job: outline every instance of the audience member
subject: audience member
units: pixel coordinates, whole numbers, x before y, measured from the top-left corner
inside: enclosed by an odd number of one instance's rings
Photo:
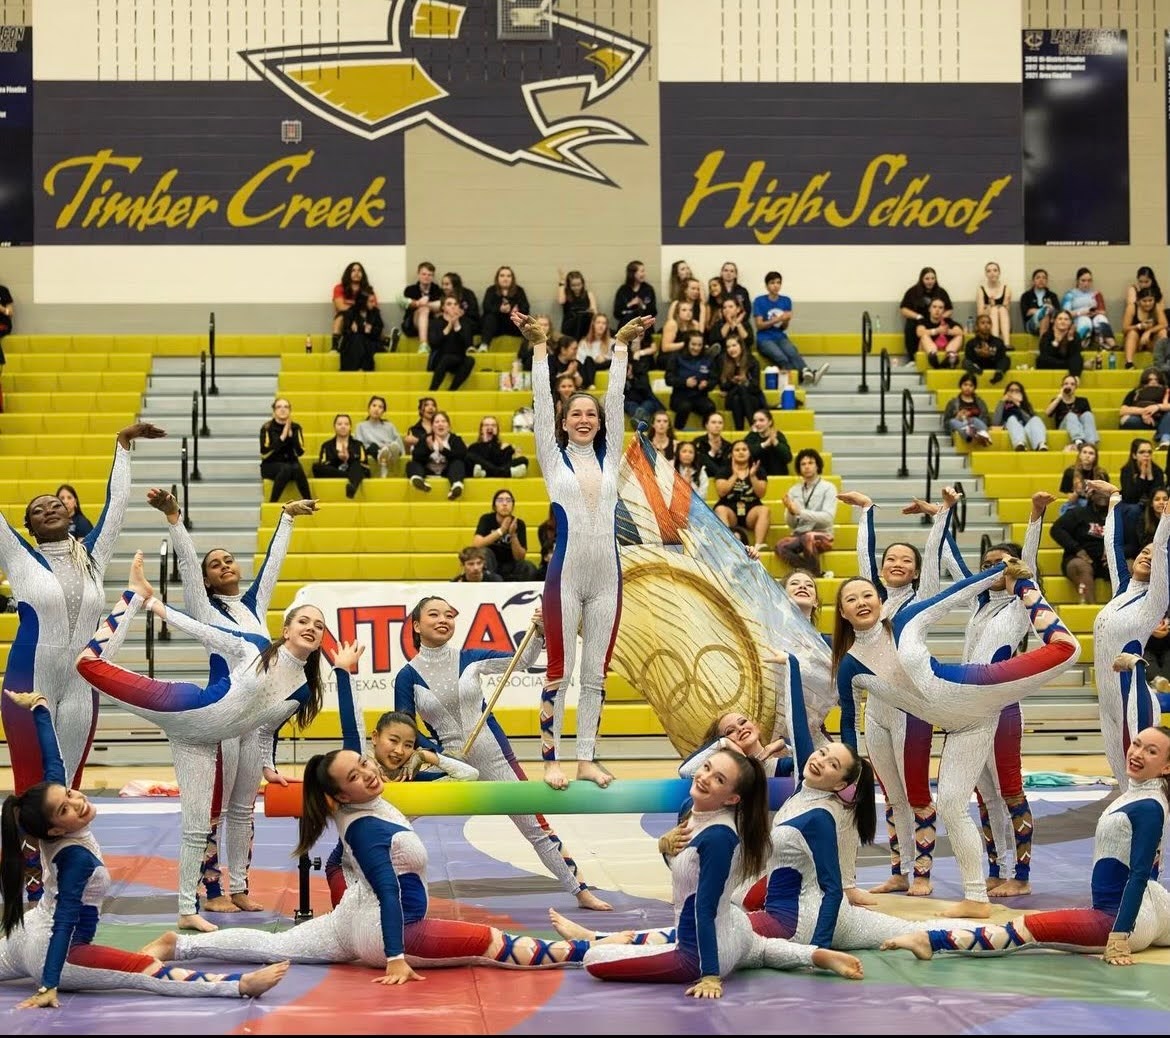
[[[1077,269],[1075,286],[1066,292],[1062,301],[1062,307],[1070,312],[1073,318],[1076,334],[1084,343],[1091,339],[1095,341],[1099,348],[1116,349],[1116,344],[1107,314],[1103,296],[1094,288],[1092,272],[1087,266]]]
[[[1084,369],[1083,345],[1081,339],[1076,335],[1073,318],[1067,310],[1059,309],[1051,320],[1039,340],[1036,368],[1040,369],[1057,370],[1064,370],[1079,378]]]
[[[976,393],[977,379],[972,373],[966,372],[960,377],[958,385],[958,395],[948,402],[943,412],[943,424],[948,431],[960,434],[967,443],[989,446],[992,440],[989,430],[991,418],[987,405]]]
[[[681,293],[686,282],[695,277],[692,270],[686,260],[675,260],[671,266],[668,279],[668,291],[670,300],[676,299]]]
[[[340,337],[349,323],[347,316],[353,310],[365,311],[378,308],[377,297],[373,287],[369,282],[363,266],[357,262],[352,262],[344,269],[339,281],[333,288],[332,299],[334,314],[332,328],[334,349],[340,349]]]
[[[413,449],[411,461],[407,465],[407,475],[412,486],[429,493],[432,488],[428,477],[442,477],[447,479],[450,485],[448,500],[455,500],[463,493],[466,470],[465,466],[467,450],[463,440],[451,431],[449,415],[443,411],[436,411],[433,417],[431,432],[424,439],[420,439]]]
[[[556,335],[550,344],[549,351],[549,372],[554,388],[556,383],[562,376],[571,375],[578,390],[588,391],[595,383],[596,369],[591,359],[579,357],[577,341],[565,335]]]
[[[685,347],[689,335],[693,332],[704,334],[702,326],[695,318],[693,304],[689,301],[683,301],[678,307],[673,309],[664,323],[659,348],[659,355],[665,358],[682,351]]]
[[[379,466],[381,476],[385,477],[391,465],[395,465],[405,452],[405,444],[395,425],[384,417],[387,410],[386,398],[378,395],[370,396],[367,408],[367,418],[358,425],[354,435],[363,445],[371,459],[376,459]]]
[[[635,429],[641,424],[649,426],[656,412],[664,412],[665,408],[661,401],[654,395],[648,369],[640,366],[631,360],[627,365],[625,391],[623,406],[626,415],[632,419]],[[652,352],[652,347],[642,347]],[[632,348],[631,357],[636,352]]]
[[[1155,367],[1148,367],[1141,372],[1139,384],[1124,397],[1119,412],[1121,429],[1156,430],[1159,447],[1170,444],[1170,390],[1167,386],[1166,376]]]
[[[591,362],[596,371],[608,370],[612,363],[613,351],[616,341],[609,327],[609,318],[603,313],[595,313],[584,335],[577,343],[579,360]]]
[[[1170,619],[1163,617],[1147,642],[1143,654],[1146,664],[1147,679],[1152,685],[1156,682],[1170,683]],[[1170,691],[1162,684],[1158,691]]]
[[[823,459],[817,450],[807,448],[797,452],[796,465],[800,480],[790,488],[784,500],[788,523],[793,534],[777,542],[775,549],[778,556],[791,567],[808,569],[816,578],[825,575],[820,564],[820,556],[832,548],[834,526],[837,507],[837,492],[835,486],[823,477]]]
[[[1053,317],[1060,308],[1060,298],[1048,287],[1048,272],[1042,268],[1038,268],[1033,272],[1031,287],[1020,296],[1020,306],[1024,328],[1033,335],[1039,337],[1046,332]]]
[[[568,399],[578,390],[578,374],[566,372],[556,377],[553,388],[554,392],[554,399],[558,412],[566,406]]]
[[[709,478],[705,469],[698,461],[697,451],[693,442],[678,442],[675,450],[674,467],[676,471],[683,480],[687,482],[700,497],[705,499],[709,482]]]
[[[727,339],[719,366],[719,386],[723,390],[726,408],[731,412],[736,431],[743,431],[749,416],[759,409],[767,409],[767,404],[760,386],[760,375],[758,363],[746,352],[744,344],[733,334]]]
[[[701,329],[689,332],[685,351],[674,356],[667,371],[666,380],[672,391],[670,406],[675,413],[675,428],[683,431],[692,412],[697,413],[703,423],[717,409],[709,394],[715,383],[711,360],[706,351],[704,337]]]
[[[727,296],[723,301],[719,309],[715,311],[713,323],[707,334],[708,344],[721,350],[725,347],[727,339],[732,336],[736,336],[748,352],[752,349],[755,339],[751,321],[748,315],[752,304],[746,309],[742,307],[738,296]]]
[[[1005,343],[1010,342],[1011,326],[1010,306],[1011,302],[1010,288],[1001,281],[1001,270],[997,262],[989,262],[985,265],[984,278],[976,292],[976,317],[987,315],[990,319],[990,334]]]
[[[458,300],[453,297],[445,297],[442,302],[440,314],[430,321],[428,336],[430,347],[427,369],[433,372],[430,387],[432,391],[439,389],[443,379],[449,372],[451,376],[450,390],[457,390],[471,374],[475,364],[474,358],[467,354],[473,344],[471,330],[464,322],[462,310]]]
[[[462,549],[458,556],[461,567],[461,573],[452,579],[452,582],[500,582],[504,579],[499,575],[487,569],[487,562],[488,554],[486,549],[479,547],[469,546]]]
[[[1131,563],[1143,548],[1152,543],[1158,523],[1170,497],[1170,493],[1164,487],[1153,492],[1149,500],[1143,506],[1123,508],[1126,514],[1123,518],[1125,538],[1124,555],[1127,561]]]
[[[963,345],[963,330],[958,324],[944,315],[945,302],[939,298],[931,302],[926,316],[918,319],[917,328],[919,348],[926,356],[931,368],[947,367],[956,368],[960,364]]]
[[[528,469],[528,458],[516,455],[514,446],[501,443],[499,420],[494,416],[486,416],[480,421],[477,440],[467,447],[466,465],[471,466],[473,478],[524,478]]]
[[[990,383],[995,384],[999,383],[1011,366],[1005,341],[992,333],[992,320],[990,314],[984,313],[979,315],[975,320],[974,336],[966,342],[964,349],[964,365],[966,370],[977,377],[988,371],[993,372]]]
[[[1028,446],[1037,451],[1048,450],[1046,439],[1047,430],[1043,422],[1035,413],[1022,384],[1013,380],[1007,385],[992,417],[992,426],[1006,429],[1014,450],[1023,451]]]
[[[721,413],[715,410],[705,419],[705,432],[694,440],[699,462],[707,472],[710,479],[715,480],[725,478],[730,474],[731,452],[732,444],[723,437],[725,422]]]
[[[614,308],[615,327],[619,328],[636,318],[657,317],[657,303],[654,289],[646,280],[645,266],[641,261],[633,260],[627,264],[624,283],[615,292]],[[643,346],[647,345],[652,338],[654,327],[649,327],[644,334],[642,342]]]
[[[708,309],[703,294],[702,284],[698,279],[691,277],[684,281],[681,288],[671,301],[667,314],[668,319],[677,315],[678,309],[682,303],[691,303],[693,318],[705,333],[709,326]]]
[[[83,514],[75,487],[69,484],[61,484],[54,495],[65,505],[70,519],[68,533],[75,538],[82,539],[92,532],[93,526],[89,519]]]
[[[537,576],[537,580],[544,580],[547,574],[547,569],[555,550],[556,544],[556,527],[557,523],[553,504],[550,503],[548,515],[538,528],[538,542],[540,547],[541,561]]]
[[[405,446],[408,453],[413,451],[418,442],[430,435],[434,416],[438,410],[437,400],[433,397],[427,396],[419,399],[417,405],[418,421],[409,428],[404,440]]]
[[[557,302],[562,308],[561,333],[575,340],[584,338],[598,309],[594,294],[588,289],[583,275],[580,271],[572,270],[566,275],[562,270],[558,270],[558,281]]]
[[[1088,505],[1089,491],[1087,485],[1090,480],[1108,481],[1108,474],[1099,464],[1098,448],[1093,444],[1086,442],[1080,446],[1075,464],[1065,469],[1061,479],[1060,492],[1066,495],[1066,500],[1060,509],[1060,514]]]
[[[384,328],[376,294],[361,264],[352,262],[343,274],[342,279],[333,289],[333,301],[335,313],[333,324],[333,345],[340,355],[340,371],[374,371],[374,356],[383,350],[382,341]]]
[[[752,298],[748,289],[739,283],[737,265],[733,262],[727,261],[722,264],[718,280],[719,284],[718,292],[709,292],[708,305],[712,311],[711,318],[713,325],[716,320],[716,315],[728,299],[736,300],[742,313],[749,314],[752,308]]]
[[[14,299],[9,289],[4,285],[0,283],[0,342],[12,332],[14,324]],[[0,345],[0,367],[4,367],[5,357],[2,345]]]
[[[765,548],[771,520],[770,508],[764,502],[767,489],[767,478],[760,470],[760,460],[753,461],[747,443],[738,440],[731,448],[728,475],[714,479],[718,499],[713,511],[732,530],[743,530],[758,549]]]
[[[1046,413],[1056,428],[1064,430],[1070,436],[1070,449],[1080,450],[1083,444],[1096,445],[1100,440],[1089,400],[1082,396],[1078,396],[1079,380],[1075,374],[1068,374],[1062,381],[1060,391],[1053,398],[1046,408]]]
[[[431,318],[439,314],[443,298],[442,290],[435,282],[435,265],[427,261],[419,263],[416,272],[417,278],[416,282],[405,287],[399,301],[403,309],[402,331],[409,336],[417,337],[422,345],[431,343],[428,331]],[[463,307],[460,300],[461,312]]]
[[[1136,270],[1135,282],[1127,287],[1126,298],[1127,306],[1136,302],[1138,293],[1141,289],[1150,288],[1154,294],[1155,302],[1161,306],[1163,299],[1163,295],[1153,269],[1148,266],[1141,266]]]
[[[1162,468],[1153,461],[1154,447],[1148,439],[1136,438],[1131,442],[1128,461],[1122,467],[1120,475],[1120,490],[1122,503],[1126,505],[1138,505],[1149,501],[1157,491],[1166,487],[1165,474]]]
[[[441,293],[440,304],[442,297],[449,296],[459,300],[464,320],[470,329],[473,336],[479,333],[481,322],[481,315],[478,301],[475,295],[470,289],[466,288],[460,275],[455,272],[446,272],[442,277],[440,284]]]
[[[1134,356],[1140,351],[1155,352],[1157,345],[1167,337],[1168,321],[1162,306],[1157,302],[1153,288],[1147,287],[1139,289],[1135,302],[1127,305],[1123,319],[1125,368],[1134,368]]]
[[[312,471],[315,478],[338,478],[347,480],[346,497],[352,499],[360,488],[362,480],[371,474],[364,463],[366,459],[365,448],[361,441],[351,435],[351,417],[343,413],[335,416],[333,424],[334,436],[322,444],[317,460],[313,465]]]
[[[533,347],[521,337],[515,358],[512,363],[512,380],[513,390],[522,386],[522,373],[531,373],[533,358]],[[544,333],[547,342],[552,342],[554,338],[552,331],[551,319],[545,314],[534,314],[533,317],[541,328]],[[527,385],[531,388],[529,379]]]
[[[668,461],[674,462],[676,440],[669,411],[663,409],[655,412],[651,417],[648,439],[651,445]]]
[[[904,341],[908,360],[912,363],[919,348],[918,322],[929,316],[931,303],[936,299],[942,300],[944,305],[942,316],[949,319],[953,311],[953,305],[949,294],[938,283],[937,275],[933,267],[923,267],[916,282],[904,294],[899,307],[899,311],[904,320]]]
[[[486,289],[482,302],[481,349],[486,349],[496,337],[504,337],[516,339],[522,338],[511,321],[511,313],[514,309],[526,313],[530,312],[529,301],[523,288],[517,284],[513,270],[507,266],[500,266],[497,271],[492,285]]]
[[[278,502],[288,482],[295,482],[299,499],[308,499],[312,497],[309,483],[299,460],[305,449],[303,430],[299,424],[291,420],[291,404],[285,397],[275,399],[272,406],[272,418],[261,427],[260,437],[261,477],[272,481],[273,485],[270,502]]]
[[[753,411],[751,429],[745,438],[753,458],[761,460],[761,471],[768,477],[788,476],[792,453],[791,448],[784,434],[775,427],[771,412],[766,406]]]
[[[778,271],[769,271],[765,276],[766,293],[755,299],[752,310],[757,334],[757,351],[782,370],[797,372],[797,382],[803,379],[814,384],[818,383],[830,365],[824,364],[815,372],[808,365],[788,336],[787,331],[792,318],[793,306],[791,298],[780,294],[783,279]]]
[[[1104,552],[1104,532],[1110,493],[1100,489],[1100,485],[1094,482],[1089,485],[1088,504],[1060,514],[1050,529],[1050,536],[1063,550],[1062,571],[1072,584],[1082,604],[1096,603],[1095,579],[1108,579],[1109,574]]]
[[[537,567],[527,560],[527,532],[525,522],[514,514],[515,500],[511,490],[501,489],[492,498],[492,512],[483,514],[478,521],[474,537],[474,545],[487,553],[490,567],[502,580],[512,582],[536,580]]]

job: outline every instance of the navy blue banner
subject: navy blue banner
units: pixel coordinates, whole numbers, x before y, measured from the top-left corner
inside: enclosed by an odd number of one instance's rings
[[[1130,243],[1128,96],[1128,51],[1126,30],[1091,28],[1087,29],[1027,29],[1023,31],[1023,146],[1025,242],[1030,245],[1122,245]]]
[[[0,26],[0,246],[28,245],[33,243],[34,215],[32,160],[33,150],[33,81],[32,28],[23,26]]]

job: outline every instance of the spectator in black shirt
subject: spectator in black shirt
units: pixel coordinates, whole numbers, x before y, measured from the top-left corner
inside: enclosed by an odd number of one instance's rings
[[[502,488],[492,497],[492,512],[482,515],[478,521],[474,539],[475,546],[490,554],[491,567],[501,580],[512,582],[533,580],[537,579],[537,567],[527,560],[527,534],[525,521],[514,515],[515,500],[512,492]]]
[[[427,368],[432,372],[431,391],[437,390],[446,374],[450,373],[452,377],[450,389],[457,390],[471,374],[476,361],[467,354],[472,344],[472,336],[469,326],[464,323],[463,313],[459,301],[453,297],[446,297],[442,302],[441,312],[430,324],[428,335],[431,349]]]
[[[346,497],[352,499],[360,487],[362,480],[370,475],[369,470],[365,465],[366,452],[363,444],[351,435],[352,418],[345,413],[336,415],[333,424],[335,436],[324,442],[320,448],[318,460],[313,464],[314,478],[342,478],[347,480]]]
[[[277,398],[272,405],[272,419],[264,424],[260,431],[261,477],[274,481],[270,501],[277,502],[289,481],[295,482],[300,499],[308,499],[312,497],[309,483],[299,460],[304,451],[304,437],[302,427],[291,419],[291,403],[285,398]]]
[[[1037,337],[1042,336],[1047,330],[1052,319],[1061,308],[1060,298],[1048,288],[1048,272],[1041,267],[1033,271],[1031,288],[1022,294],[1019,301],[1021,312],[1026,330]]]
[[[399,301],[404,311],[402,323],[402,330],[405,334],[417,337],[421,343],[429,343],[428,329],[431,318],[439,313],[443,296],[441,290],[434,280],[436,267],[431,263],[424,261],[417,266],[417,281],[405,288]]]
[[[620,328],[634,319],[648,316],[657,317],[657,303],[654,289],[646,280],[645,264],[635,259],[627,264],[625,280],[615,294],[614,305],[615,327]],[[655,328],[650,326],[644,333],[642,343],[648,346]]]
[[[977,377],[988,371],[994,372],[990,380],[991,384],[1000,382],[1011,365],[1005,344],[1002,339],[991,334],[991,316],[985,313],[976,318],[974,336],[965,343],[964,367]]]
[[[503,579],[497,574],[488,570],[487,565],[487,554],[486,549],[470,546],[461,550],[458,557],[461,565],[461,573],[452,579],[452,582],[499,582]]]

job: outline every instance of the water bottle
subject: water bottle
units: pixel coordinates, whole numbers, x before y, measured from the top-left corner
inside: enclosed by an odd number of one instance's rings
[[[1097,370],[1104,370],[1105,364],[1103,350],[1098,349],[1096,356],[1096,362],[1095,366]]]
[[[312,339],[311,335],[307,335],[305,341],[305,352],[310,355],[313,351]]]
[[[1108,370],[1115,370],[1117,366],[1117,357],[1115,352],[1110,351],[1108,357]]]
[[[790,382],[784,388],[781,394],[780,401],[781,410],[795,410],[797,405],[796,394],[795,389]]]
[[[766,392],[776,392],[779,388],[779,381],[780,369],[774,365],[769,365],[764,370],[764,387]]]

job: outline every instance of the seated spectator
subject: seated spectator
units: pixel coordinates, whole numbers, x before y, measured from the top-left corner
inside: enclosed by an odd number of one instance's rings
[[[340,338],[348,323],[347,316],[353,309],[366,310],[378,308],[377,297],[373,287],[369,282],[363,265],[354,261],[345,268],[338,283],[333,287],[332,300],[334,315],[332,326],[333,346],[335,350],[340,349]]]
[[[682,351],[690,334],[696,331],[703,335],[702,325],[693,317],[693,304],[689,301],[683,301],[665,321],[659,346],[659,355],[664,358]]]
[[[517,350],[516,356],[512,363],[512,383],[514,389],[522,385],[521,372],[531,373],[533,358],[533,347],[521,337]],[[551,328],[551,321],[547,314],[537,314],[532,316],[544,332],[547,342],[552,342],[554,338]]]
[[[721,412],[715,411],[708,416],[704,423],[705,433],[694,440],[699,461],[711,479],[726,478],[730,471],[731,452],[732,444],[723,437],[725,423]]]
[[[731,530],[742,529],[758,549],[766,546],[768,532],[771,522],[770,508],[763,503],[767,488],[767,479],[760,471],[760,461],[753,461],[746,442],[738,441],[731,447],[729,469],[726,476],[714,479],[718,500],[713,511]]]
[[[386,398],[375,394],[369,398],[367,417],[357,428],[354,435],[363,445],[371,459],[377,459],[382,477],[386,476],[391,465],[395,465],[405,452],[405,444],[395,425],[384,417],[387,410]]]
[[[1159,685],[1158,690],[1164,694],[1166,690],[1161,684],[1170,680],[1170,619],[1163,617],[1145,645],[1143,655],[1146,662],[1147,678],[1151,685],[1158,681]]]
[[[440,282],[441,298],[449,296],[459,300],[464,322],[469,326],[473,336],[479,333],[481,322],[481,315],[478,301],[473,292],[465,287],[461,276],[455,272],[446,272]]]
[[[556,377],[553,388],[554,392],[554,399],[558,412],[566,406],[569,398],[578,390],[578,374],[567,372]]]
[[[728,296],[723,301],[719,310],[715,311],[714,323],[707,334],[707,341],[709,345],[722,351],[729,337],[734,336],[744,345],[745,349],[750,352],[754,344],[755,338],[748,315],[751,303],[747,310],[741,307],[738,296]]]
[[[711,324],[708,331],[720,321],[722,304],[724,300],[723,289],[723,284],[720,278],[708,278],[707,287],[707,311]]]
[[[655,412],[651,418],[648,439],[652,446],[668,461],[674,461],[676,441],[669,413],[664,409]]]
[[[365,465],[366,455],[362,442],[351,435],[351,417],[347,414],[337,414],[333,423],[334,437],[324,442],[320,449],[318,459],[313,465],[314,478],[341,478],[347,480],[346,497],[352,499],[360,488],[362,480],[370,475],[369,470]]]
[[[1126,298],[1127,306],[1136,303],[1138,293],[1146,287],[1152,290],[1156,303],[1160,306],[1163,301],[1163,295],[1153,269],[1148,266],[1141,266],[1136,270],[1135,282],[1127,287]]]
[[[1058,310],[1040,337],[1036,367],[1040,369],[1057,370],[1064,370],[1079,378],[1084,368],[1083,343],[1076,335],[1073,318],[1067,310]]]
[[[625,390],[623,406],[626,415],[632,419],[635,429],[641,424],[650,425],[656,412],[665,412],[664,404],[654,395],[648,369],[640,367],[631,361],[627,364]],[[642,347],[652,352],[653,348]],[[637,351],[631,350],[632,354]]]
[[[348,308],[335,317],[335,328],[340,321],[340,335],[334,335],[334,341],[340,356],[339,367],[341,371],[374,371],[374,356],[383,350],[383,320],[372,287],[368,293],[354,287],[352,274],[350,287],[355,292]]]
[[[693,318],[705,333],[709,325],[707,305],[703,296],[703,288],[701,282],[693,277],[689,277],[683,283],[681,288],[673,298],[668,309],[667,318],[675,317],[681,304],[687,302],[691,304]]]
[[[492,285],[486,289],[482,303],[481,349],[485,351],[496,337],[522,338],[511,320],[511,314],[514,309],[524,313],[530,312],[528,299],[523,288],[516,283],[514,273],[509,266],[500,266],[497,271]]]
[[[1168,324],[1166,315],[1161,305],[1157,302],[1152,288],[1139,289],[1135,302],[1127,305],[1122,322],[1126,368],[1134,368],[1134,356],[1140,351],[1154,352],[1158,344],[1167,337]]]
[[[411,460],[407,465],[407,475],[412,486],[425,492],[431,492],[430,477],[443,477],[449,481],[448,500],[455,500],[463,494],[467,449],[462,439],[451,431],[449,415],[443,411],[436,411],[432,420],[432,431],[424,438],[419,440],[413,450]]]
[[[730,335],[727,340],[719,367],[719,386],[724,392],[726,408],[731,412],[736,431],[742,431],[747,423],[748,417],[759,409],[767,409],[767,404],[760,386],[760,375],[758,363],[745,351],[745,347],[735,335]]]
[[[595,313],[584,335],[577,343],[579,360],[591,362],[595,371],[608,370],[612,363],[613,351],[616,341],[609,327],[609,318],[604,313]]]
[[[1011,298],[1010,288],[1001,281],[1001,271],[998,263],[989,262],[985,265],[984,278],[976,292],[976,317],[987,315],[990,319],[990,334],[1005,343],[1010,342],[1011,326],[1010,308]]]
[[[1047,431],[1042,420],[1037,416],[1021,383],[1013,381],[1007,385],[992,417],[992,428],[1005,428],[1015,451],[1023,451],[1028,446],[1037,451],[1048,451],[1046,440]]]
[[[783,279],[778,271],[769,271],[765,276],[766,293],[755,299],[752,310],[756,331],[757,351],[783,371],[793,371],[797,373],[797,382],[803,380],[814,384],[818,383],[830,366],[826,363],[814,372],[808,365],[788,336],[787,331],[793,314],[793,305],[790,297],[780,294]]]
[[[69,535],[79,539],[86,537],[93,529],[93,525],[83,513],[79,501],[77,493],[73,486],[69,484],[61,484],[54,494],[65,506],[70,520],[68,530]]]
[[[709,478],[705,469],[698,461],[697,453],[694,442],[679,442],[676,447],[674,462],[675,469],[682,479],[687,482],[700,497],[705,499],[706,494],[709,483]]]
[[[447,297],[442,301],[440,314],[430,321],[428,334],[430,347],[427,369],[433,372],[430,387],[432,391],[439,389],[443,379],[449,372],[451,376],[450,390],[457,390],[470,376],[475,364],[474,358],[468,355],[472,342],[471,330],[463,321],[463,316],[459,301],[452,297]]]
[[[588,289],[582,273],[573,269],[566,275],[562,270],[558,270],[558,282],[557,301],[562,307],[561,333],[575,340],[584,338],[598,309],[594,294]]]
[[[1116,349],[1116,344],[1107,314],[1103,296],[1094,288],[1092,272],[1088,267],[1080,267],[1076,274],[1076,285],[1065,293],[1062,302],[1062,308],[1068,310],[1074,319],[1075,332],[1083,344],[1092,339],[1099,348]]]
[[[468,446],[466,464],[472,467],[472,476],[479,478],[522,478],[528,473],[528,458],[516,455],[514,446],[501,443],[499,422],[495,416],[486,416],[481,420],[476,441]]]
[[[668,280],[669,299],[674,300],[682,294],[686,282],[694,278],[692,269],[686,260],[676,260],[671,265]]]
[[[1151,500],[1157,491],[1166,487],[1165,473],[1153,460],[1154,447],[1148,439],[1137,438],[1131,442],[1129,458],[1122,468],[1120,475],[1120,491],[1123,504],[1130,505],[1143,504]]]
[[[12,332],[14,315],[14,299],[9,289],[0,283],[0,341]],[[5,356],[2,346],[0,346],[0,368],[5,364]]]
[[[654,289],[646,280],[646,267],[641,261],[633,260],[627,264],[624,283],[615,291],[614,308],[615,327],[619,328],[636,318],[657,317],[657,303]],[[651,325],[643,335],[642,345],[646,346],[652,338],[654,329]]]
[[[796,466],[801,480],[790,488],[784,500],[788,523],[793,535],[782,539],[775,546],[776,554],[791,567],[808,569],[816,578],[823,575],[819,556],[833,547],[833,533],[837,504],[837,490],[830,481],[823,479],[823,459],[816,450],[806,448],[797,453]]]
[[[555,506],[550,503],[548,517],[538,526],[538,539],[541,556],[541,562],[536,579],[544,580],[555,549],[556,527]]]
[[[499,575],[488,570],[487,565],[488,554],[487,550],[481,547],[469,546],[461,550],[458,557],[461,567],[460,575],[452,578],[452,582],[500,582],[504,579]]]
[[[443,298],[442,290],[435,282],[435,265],[425,261],[418,265],[416,272],[417,278],[416,282],[406,287],[398,300],[404,311],[401,328],[408,336],[419,338],[420,344],[429,344],[430,340],[428,332],[431,319],[439,314]],[[462,302],[459,309],[463,310]]]
[[[487,553],[489,568],[502,580],[512,582],[536,580],[537,567],[527,560],[527,534],[525,521],[514,515],[515,500],[512,492],[502,488],[492,498],[492,512],[483,514],[478,521],[474,538],[475,547]]]
[[[1065,469],[1061,479],[1060,492],[1066,495],[1066,500],[1060,509],[1060,514],[1088,505],[1089,492],[1087,486],[1090,480],[1108,481],[1108,473],[1100,466],[1097,447],[1091,443],[1085,443],[1080,446],[1075,464]]]
[[[991,423],[990,413],[985,402],[976,394],[977,382],[976,377],[968,371],[960,377],[958,385],[958,395],[948,402],[943,412],[943,425],[949,432],[961,434],[967,443],[989,446],[992,440],[988,427]]]
[[[1048,272],[1042,268],[1038,268],[1033,272],[1031,287],[1020,296],[1020,306],[1024,327],[1032,335],[1040,337],[1048,330],[1049,323],[1060,308],[1060,298],[1048,287]]]
[[[304,439],[302,427],[291,419],[291,403],[285,398],[277,398],[272,405],[272,418],[261,427],[260,436],[261,477],[274,481],[270,501],[277,502],[290,480],[295,483],[300,499],[308,499],[312,497],[309,484],[299,459],[304,452]]]
[[[908,361],[913,363],[919,348],[918,322],[929,316],[931,303],[937,299],[942,300],[943,304],[942,316],[949,319],[953,311],[953,305],[949,294],[938,284],[937,275],[933,267],[923,267],[920,272],[918,279],[904,294],[899,307],[899,311],[904,320],[904,340]]]
[[[990,383],[995,384],[1002,380],[1011,365],[1005,342],[992,333],[992,320],[989,314],[985,313],[976,317],[974,336],[966,342],[964,349],[964,366],[966,370],[977,377],[988,371],[993,372]]]
[[[1149,367],[1142,371],[1138,385],[1124,397],[1119,410],[1121,429],[1156,430],[1159,447],[1170,444],[1170,391],[1167,387],[1166,377],[1157,368]]]
[[[752,299],[750,291],[738,282],[738,268],[734,262],[727,261],[722,264],[719,278],[709,281],[708,309],[712,326],[718,321],[717,315],[721,313],[723,304],[730,299],[736,300],[742,313],[746,316],[752,310]],[[715,282],[718,282],[718,287],[714,289]]]
[[[1063,549],[1062,571],[1072,584],[1082,605],[1096,603],[1095,579],[1108,579],[1109,574],[1105,557],[1104,533],[1111,488],[1101,489],[1109,484],[1092,481],[1088,487],[1088,504],[1059,515],[1050,529],[1051,539]]]
[[[957,323],[944,316],[944,302],[940,299],[936,299],[931,302],[926,316],[917,320],[917,331],[919,348],[927,357],[928,362],[932,368],[948,367],[955,368],[960,365],[963,346],[963,330]]]
[[[578,390],[588,391],[595,383],[596,371],[592,360],[579,357],[577,341],[567,336],[558,334],[550,345],[549,354],[549,371],[554,387],[558,379],[565,374],[573,376]]]
[[[788,476],[792,454],[790,446],[783,433],[775,427],[771,412],[766,406],[758,409],[752,415],[751,431],[744,437],[753,458],[761,460],[761,472],[769,477]]]
[[[1118,507],[1126,513],[1122,516],[1124,540],[1124,556],[1128,563],[1132,563],[1141,550],[1152,543],[1157,526],[1170,495],[1164,487],[1155,491],[1144,505],[1135,507],[1122,505]]]
[[[1082,396],[1078,396],[1079,378],[1071,373],[1062,380],[1061,389],[1046,408],[1046,413],[1056,428],[1064,430],[1070,437],[1070,449],[1080,450],[1083,444],[1096,445],[1100,440],[1089,400]]]
[[[706,351],[704,337],[700,330],[689,332],[686,350],[673,358],[666,376],[667,383],[672,389],[670,407],[675,413],[675,428],[680,431],[685,428],[691,413],[697,413],[703,422],[717,409],[709,394],[715,383],[711,360]]]
[[[418,421],[409,428],[404,440],[406,452],[412,452],[419,441],[430,435],[434,416],[439,409],[435,398],[428,396],[419,399],[417,405]]]

